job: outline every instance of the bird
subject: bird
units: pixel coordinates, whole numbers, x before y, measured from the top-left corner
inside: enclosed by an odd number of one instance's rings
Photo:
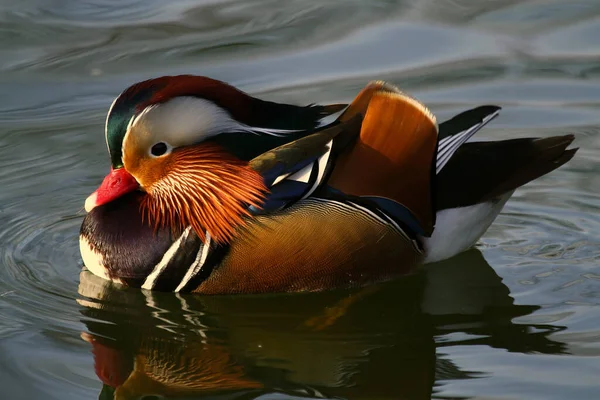
[[[415,273],[421,265],[448,259],[474,246],[499,214],[516,189],[570,161],[578,149],[569,147],[575,137],[571,134],[542,138],[531,137],[494,141],[470,141],[473,135],[499,115],[500,106],[484,105],[463,112],[439,124],[434,114],[419,100],[385,81],[370,81],[349,104],[298,106],[259,99],[225,82],[194,74],[151,78],[128,87],[111,103],[104,130],[112,168],[100,185],[85,201],[85,214],[78,239],[83,263],[93,274],[123,285],[149,290],[206,294],[246,294],[306,292],[362,287]]]

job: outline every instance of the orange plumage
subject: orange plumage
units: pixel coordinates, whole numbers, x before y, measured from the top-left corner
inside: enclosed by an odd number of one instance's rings
[[[399,91],[393,93],[391,87],[383,87],[376,92],[372,93],[378,87],[376,82],[363,91],[348,109],[358,113],[368,104],[359,139],[350,150],[340,157],[332,174],[328,184],[344,193],[360,196],[374,196],[387,198],[396,201],[409,209],[419,221],[426,234],[431,234],[435,220],[431,191],[431,176],[435,158],[437,142],[437,126],[435,118],[424,106]]]
[[[183,147],[175,150],[167,163],[164,163],[163,178],[156,181],[141,204],[143,217],[154,224],[155,228],[168,227],[175,231],[181,231],[190,225],[203,240],[207,231],[216,242],[228,242],[232,237],[236,228],[244,223],[244,217],[249,215],[248,206],[260,207],[267,191],[261,176],[250,168],[247,162],[239,160],[212,143]]]

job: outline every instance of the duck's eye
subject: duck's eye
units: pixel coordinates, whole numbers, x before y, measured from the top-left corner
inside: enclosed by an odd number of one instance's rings
[[[152,155],[157,157],[163,155],[168,151],[168,147],[166,143],[162,142],[158,142],[152,146],[150,151]]]

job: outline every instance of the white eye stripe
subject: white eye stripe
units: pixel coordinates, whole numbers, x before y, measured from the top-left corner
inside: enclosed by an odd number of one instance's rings
[[[131,119],[127,129],[138,129],[146,131],[151,142],[156,143],[161,141],[170,143],[174,148],[198,142],[221,133],[232,132],[246,132],[256,134],[264,134],[281,137],[289,133],[297,132],[301,130],[275,129],[249,126],[234,119],[226,110],[207,100],[193,97],[178,97],[161,104],[148,106],[137,115]]]

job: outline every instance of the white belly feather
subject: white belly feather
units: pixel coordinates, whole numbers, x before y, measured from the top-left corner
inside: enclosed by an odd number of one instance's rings
[[[485,232],[496,218],[514,191],[511,191],[494,200],[465,207],[455,208],[443,210],[437,213],[435,229],[431,237],[427,238],[421,238],[425,248],[425,263],[430,263],[443,260],[451,257],[472,247]]]

